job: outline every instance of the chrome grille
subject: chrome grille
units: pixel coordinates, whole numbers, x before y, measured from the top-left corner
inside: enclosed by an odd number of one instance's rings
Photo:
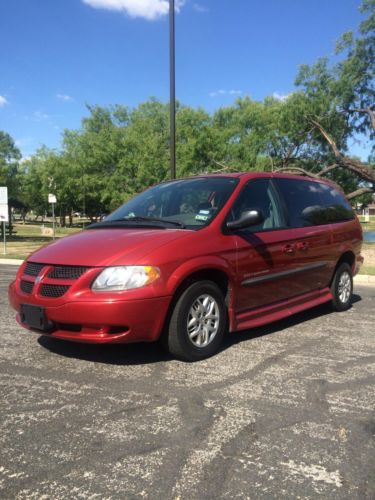
[[[21,280],[20,287],[22,292],[26,294],[31,294],[33,289],[34,283],[30,281]]]
[[[44,264],[29,262],[27,262],[27,263],[24,270],[24,274],[26,275],[33,276],[37,276],[45,265]]]
[[[40,291],[40,295],[46,297],[53,298],[57,298],[63,296],[70,287],[69,285],[64,285],[46,284],[42,284]]]
[[[75,280],[79,278],[83,274],[87,271],[88,267],[78,266],[56,266],[49,272],[48,276],[49,278],[67,280]]]

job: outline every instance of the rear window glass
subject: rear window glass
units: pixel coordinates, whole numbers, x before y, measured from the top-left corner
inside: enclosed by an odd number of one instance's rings
[[[321,183],[302,180],[288,179],[275,179],[277,185],[284,199],[288,214],[288,222],[291,227],[300,227],[320,225],[349,220],[354,218],[354,214],[350,205],[342,194],[332,186]]]

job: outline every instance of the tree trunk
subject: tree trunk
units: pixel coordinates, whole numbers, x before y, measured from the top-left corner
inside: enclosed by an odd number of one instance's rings
[[[59,215],[60,223],[60,227],[66,227],[66,211],[65,207],[60,205],[60,217]]]

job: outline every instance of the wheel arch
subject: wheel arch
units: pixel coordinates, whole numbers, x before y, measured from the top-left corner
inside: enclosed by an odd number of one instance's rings
[[[232,308],[233,286],[233,277],[230,272],[229,266],[225,264],[220,260],[216,261],[195,263],[191,260],[186,267],[184,264],[184,268],[173,274],[170,280],[169,287],[171,290],[172,299],[169,305],[167,313],[165,318],[161,334],[162,338],[168,325],[175,306],[182,293],[193,283],[199,281],[211,281],[216,284],[223,294],[227,308],[230,328],[234,320],[234,316]]]
[[[354,273],[354,269],[356,258],[354,252],[350,250],[345,250],[341,255],[337,261],[331,277],[330,284],[332,284],[336,271],[341,264],[343,263],[347,263],[350,267],[353,273]]]
[[[206,280],[214,282],[222,292],[225,298],[228,292],[229,286],[229,278],[225,271],[212,267],[207,267],[193,272],[188,275],[182,280],[174,291],[173,295],[180,296],[183,291],[194,282],[199,281],[204,281]]]

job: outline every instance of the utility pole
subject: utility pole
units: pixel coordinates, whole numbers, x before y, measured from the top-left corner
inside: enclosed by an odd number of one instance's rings
[[[170,162],[171,178],[176,179],[176,132],[175,125],[176,109],[175,86],[175,0],[169,0],[169,34],[170,56]]]

